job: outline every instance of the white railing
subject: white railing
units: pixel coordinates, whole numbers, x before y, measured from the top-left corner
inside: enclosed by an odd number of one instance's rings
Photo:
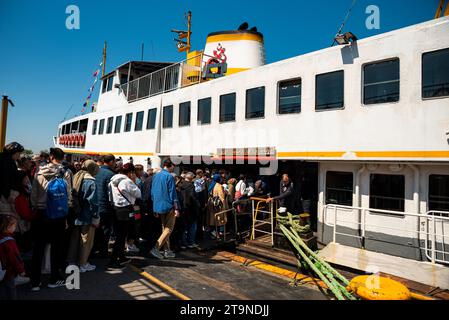
[[[121,85],[120,89],[130,103],[142,99],[168,92],[199,83],[204,81],[202,73],[204,66],[211,57],[204,54],[201,54],[169,66],[129,82]]]
[[[433,263],[438,263],[449,264],[449,249],[445,249],[449,244],[449,235],[445,235],[445,228],[449,229],[449,212],[437,211],[429,211],[425,214],[421,214],[369,208],[330,204],[324,206],[323,213],[323,221],[325,225],[333,228],[333,234],[332,238],[334,243],[337,243],[337,235],[361,239],[363,249],[365,240],[367,228],[372,232],[388,234],[394,234],[391,231],[398,233],[408,233],[415,234],[419,244],[419,249],[423,249],[427,258]],[[406,227],[395,227],[386,225],[385,219],[374,219],[382,222],[378,224],[367,223],[367,217],[373,214],[377,215],[384,214],[401,218],[412,217],[416,218],[415,228],[411,229]],[[337,231],[337,227],[343,227],[342,223],[357,225],[355,230],[359,230],[359,235],[356,235]],[[353,212],[359,212],[358,221],[339,219],[339,215],[345,214],[348,215],[348,211]],[[421,241],[424,236],[424,248],[421,247]],[[436,249],[439,241],[442,250]],[[420,230],[420,226],[425,226],[424,230]],[[329,213],[333,213],[332,217],[328,218]],[[401,222],[406,225],[404,218]],[[438,258],[436,254],[439,254],[442,259]],[[437,232],[441,229],[441,233]],[[407,224],[410,224],[408,220]],[[350,229],[354,228],[346,227]]]

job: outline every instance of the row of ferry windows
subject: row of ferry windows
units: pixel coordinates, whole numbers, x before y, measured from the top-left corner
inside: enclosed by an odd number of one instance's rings
[[[370,174],[370,196],[369,207],[375,209],[387,210],[404,212],[405,192],[405,179],[404,175]],[[340,172],[330,171],[326,173],[326,204],[333,204],[349,206],[353,206],[353,195],[354,191],[353,180],[353,173],[349,172]],[[428,203],[428,210],[443,211],[449,211],[449,175],[429,175]]]
[[[398,58],[363,65],[363,103],[367,105],[399,101],[400,75],[400,62]],[[422,59],[422,98],[426,99],[431,98],[445,97],[449,96],[449,48],[423,54]],[[344,107],[344,70],[316,75],[315,110],[325,110],[340,109]],[[301,78],[278,82],[278,114],[284,114],[301,113]],[[246,90],[245,119],[252,119],[263,118],[265,114],[265,86]],[[219,96],[219,122],[222,123],[235,121],[236,109],[236,92]],[[212,98],[198,99],[197,122],[202,125],[211,123],[211,114]],[[191,119],[191,102],[184,102],[179,105],[179,127],[189,126]],[[163,108],[163,128],[173,128],[173,120],[174,106],[170,105]],[[154,129],[157,109],[152,109],[148,111],[147,129]],[[137,112],[134,130],[140,132],[143,128],[144,112]],[[125,132],[131,131],[133,113],[128,113],[125,119]],[[114,132],[119,134],[122,119],[120,115],[116,120]],[[113,119],[112,117],[107,120],[106,133],[112,133]],[[105,123],[104,118],[99,125],[99,134],[103,134]],[[96,134],[98,122],[94,121],[93,134]]]
[[[363,103],[367,105],[399,101],[400,75],[400,62],[398,58],[363,65]],[[449,96],[449,48],[423,54],[422,59],[422,98],[433,98]],[[344,107],[344,70],[316,75],[315,110],[321,110],[340,109]],[[301,113],[301,78],[278,82],[278,114]],[[246,90],[245,119],[263,118],[265,114],[265,86]],[[220,95],[219,108],[219,123],[235,121],[236,107],[236,93]],[[198,100],[198,123],[203,124],[211,124],[211,98]],[[184,102],[179,105],[179,126],[189,126],[191,115],[191,102]],[[173,104],[163,108],[163,128],[173,128]]]
[[[123,116],[119,116],[115,117],[115,125],[114,122],[114,117],[110,117],[106,119],[96,120],[93,121],[92,134],[94,135],[98,134],[99,135],[115,133],[120,133],[122,129]],[[155,129],[156,123],[156,119],[157,109],[148,109],[148,115],[146,125],[146,130]],[[134,131],[142,131],[144,126],[144,111],[136,112],[136,118],[134,124]],[[125,115],[124,124],[124,132],[131,132],[133,125],[133,113],[129,113]]]

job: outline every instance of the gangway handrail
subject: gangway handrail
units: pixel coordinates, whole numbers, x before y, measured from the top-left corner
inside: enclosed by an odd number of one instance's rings
[[[333,243],[337,243],[336,238],[337,234],[349,237],[358,238],[362,240],[362,248],[364,248],[364,241],[367,227],[372,227],[381,228],[409,233],[416,233],[419,241],[421,240],[421,236],[425,235],[424,241],[425,243],[424,251],[426,256],[433,264],[438,263],[448,264],[449,260],[445,260],[446,255],[449,256],[449,252],[445,251],[445,243],[444,238],[449,238],[449,235],[444,235],[444,224],[449,222],[449,212],[443,211],[428,211],[424,214],[413,213],[409,212],[401,212],[389,210],[333,204],[328,204],[323,207],[323,223],[328,226],[333,228]],[[388,226],[381,226],[366,223],[366,212],[371,213],[381,213],[399,216],[402,217],[414,217],[425,220],[426,227],[425,231],[418,229],[409,230],[402,228],[396,228]],[[360,221],[338,220],[338,209],[353,210],[361,211]],[[360,235],[347,234],[337,231],[338,222],[344,222],[357,225],[362,230]],[[438,237],[442,238],[442,250],[437,250],[435,245]],[[436,222],[438,221],[442,223],[442,233],[440,234],[436,232]],[[327,216],[328,212],[334,212],[333,223],[329,223]],[[431,249],[428,248],[428,238],[432,239],[432,245]],[[438,259],[436,255],[438,253],[443,254],[443,259]],[[434,214],[447,214],[447,217],[437,216]],[[432,228],[429,228],[429,223],[431,223]],[[418,248],[422,249],[420,243]],[[428,254],[429,250],[431,251],[431,255]]]

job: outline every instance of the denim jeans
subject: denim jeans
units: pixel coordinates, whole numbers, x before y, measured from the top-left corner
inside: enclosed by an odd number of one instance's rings
[[[182,236],[182,243],[185,245],[191,245],[195,244],[196,238],[197,227],[197,223],[196,221],[188,224],[186,226]]]

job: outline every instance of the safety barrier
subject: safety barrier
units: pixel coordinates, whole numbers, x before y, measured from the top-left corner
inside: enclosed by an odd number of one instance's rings
[[[379,233],[394,235],[401,233],[415,234],[414,238],[419,240],[419,248],[423,250],[427,258],[433,263],[449,264],[449,212],[439,211],[429,211],[424,214],[411,213],[360,207],[329,204],[324,206],[323,211],[323,221],[325,225],[333,228],[332,242],[337,243],[337,235],[361,239],[362,249],[364,246],[367,230]],[[370,219],[370,221],[381,221],[379,224],[367,223],[367,217],[381,214],[401,218],[396,223],[402,225],[398,228],[387,224],[384,219]],[[337,231],[337,226],[341,226],[351,224],[357,226],[354,228],[350,228],[358,231],[358,235]],[[342,219],[339,219],[339,215],[346,214],[347,216],[349,211],[358,213],[358,221]],[[416,227],[412,228],[403,225],[411,224],[410,221],[406,221],[405,217],[416,217],[416,223],[411,223]],[[420,243],[424,241],[424,248]],[[439,243],[441,248],[437,247]],[[332,218],[328,216],[332,214]]]
[[[203,54],[198,55],[161,69],[129,82],[121,85],[120,89],[127,99],[128,102],[133,102],[142,99],[168,92],[205,81],[202,72],[207,64],[213,57]]]

